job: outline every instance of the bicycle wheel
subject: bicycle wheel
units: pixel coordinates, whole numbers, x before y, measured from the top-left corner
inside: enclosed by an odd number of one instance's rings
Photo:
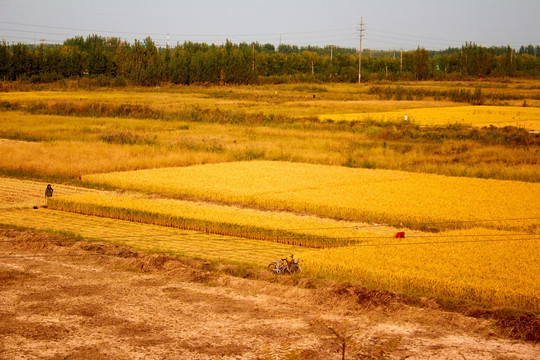
[[[302,269],[299,265],[295,264],[291,266],[290,267],[288,270],[290,274],[298,274],[298,275],[302,274]]]
[[[274,262],[272,263],[270,263],[267,267],[268,270],[278,274],[280,273],[279,268],[279,266]]]
[[[291,273],[290,270],[289,266],[283,266],[285,267],[281,268],[281,273],[284,274],[289,274]]]

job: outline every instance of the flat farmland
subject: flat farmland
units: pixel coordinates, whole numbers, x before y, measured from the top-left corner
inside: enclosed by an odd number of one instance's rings
[[[441,125],[464,124],[479,127],[491,125],[500,127],[509,126],[515,126],[536,131],[540,131],[540,108],[532,107],[488,106],[456,106],[452,107],[402,109],[399,111],[356,113],[333,114],[320,116],[321,120],[348,121],[361,121],[372,120],[393,122],[403,120],[406,114],[408,120],[420,125],[428,126]]]
[[[341,345],[336,343],[331,329],[352,335],[347,340],[346,358],[370,358],[382,353],[389,357],[432,358],[464,357],[471,359],[486,357],[529,360],[538,359],[537,345],[500,337],[505,334],[488,321],[445,311],[428,306],[421,309],[401,304],[374,306],[371,301],[375,296],[363,298],[361,303],[342,293],[356,288],[345,286],[311,289],[208,272],[201,261],[201,268],[158,254],[135,253],[132,249],[77,239],[72,242],[43,234],[0,230],[0,302],[2,306],[0,322],[0,357],[7,359],[47,358],[112,359],[130,359],[137,358],[244,359],[307,358],[315,360],[342,359]],[[35,257],[36,248],[42,256]]]
[[[196,106],[204,109],[217,108],[227,111],[243,111],[248,113],[302,117],[316,116],[329,110],[339,107],[353,111],[361,109],[375,111],[389,111],[400,105],[409,108],[443,106],[444,102],[439,102],[428,99],[406,103],[395,101],[380,101],[367,93],[368,87],[342,84],[340,85],[317,85],[237,86],[223,87],[215,86],[207,87],[187,86],[170,89],[139,89],[95,91],[82,90],[72,91],[39,91],[35,92],[19,91],[12,91],[2,94],[0,100],[29,107],[39,103],[52,109],[76,103],[81,108],[98,104],[104,106],[117,104],[137,106],[141,109],[166,113],[189,110]]]
[[[27,208],[36,206],[39,207],[46,205],[45,190],[47,184],[37,181],[13,179],[11,178],[0,177],[0,194],[2,195],[0,198],[0,209],[17,208]],[[85,193],[97,193],[96,190],[61,184],[55,185],[53,194],[56,196],[69,195]]]
[[[385,223],[420,228],[457,228],[466,226],[471,222],[483,222],[483,226],[493,226],[512,229],[512,223],[502,224],[498,222],[490,225],[490,221],[517,218],[532,218],[529,222],[520,225],[537,227],[540,216],[539,202],[534,201],[540,198],[540,184],[533,183],[463,178],[383,170],[361,169],[281,162],[252,161],[203,165],[184,167],[90,175],[83,177],[83,181],[96,185],[107,185],[115,188],[162,194],[173,197],[202,199],[225,203],[246,205],[265,210],[282,210],[308,213],[331,218],[355,221]]]
[[[125,245],[142,251],[200,258],[213,261],[220,261],[245,264],[264,268],[268,263],[291,253],[303,255],[305,248],[228,236],[223,236],[171,228],[98,217],[87,216],[65,212],[42,209],[19,209],[17,210],[3,210],[0,214],[0,222],[4,224],[39,230],[56,231],[81,236],[86,239],[106,241],[115,244]]]
[[[389,236],[365,238],[361,244],[334,249],[320,250],[228,236],[215,235],[158,226],[50,210],[19,209],[0,211],[0,223],[18,227],[67,233],[88,239],[128,246],[140,251],[198,258],[206,260],[245,265],[263,270],[269,262],[293,254],[301,260],[305,275],[316,278],[343,281],[359,282],[374,288],[470,301],[499,306],[507,306],[538,311],[540,289],[536,280],[540,262],[536,250],[538,236],[491,231],[470,230],[466,232],[450,232],[434,235],[418,234],[405,239],[393,239]]]
[[[189,111],[195,107],[206,109],[218,108],[227,111],[244,112],[255,114],[290,116],[295,118],[316,117],[326,114],[355,113],[372,113],[411,109],[432,108],[463,105],[462,103],[450,101],[444,97],[438,98],[431,96],[413,96],[407,99],[382,99],[372,91],[374,87],[385,87],[385,85],[355,84],[281,84],[283,85],[235,86],[167,86],[156,88],[101,89],[93,90],[74,88],[33,91],[19,91],[15,89],[2,94],[0,100],[13,104],[20,104],[27,108],[38,103],[44,105],[49,111],[71,104],[76,104],[79,109],[96,105],[105,106],[110,105],[138,106],[138,110],[150,111],[150,117],[163,113]],[[480,88],[487,98],[486,105],[522,106],[524,100],[529,106],[538,107],[540,91],[536,80],[520,80],[512,82],[423,82],[419,84],[412,82],[403,82],[398,86],[413,93],[424,92],[428,94],[435,93],[443,93],[454,90],[473,91]],[[492,97],[497,98],[515,98],[520,100],[488,100]]]
[[[365,223],[350,224],[327,221],[314,222],[315,218],[299,217],[292,223],[279,223],[290,216],[282,217],[277,213],[266,211],[253,217],[256,213],[233,207],[225,209],[220,205],[219,212],[206,220],[212,220],[202,232],[183,229],[180,223],[177,227],[152,225],[152,213],[146,212],[147,223],[113,219],[106,213],[92,212],[88,215],[42,208],[36,209],[7,209],[0,211],[0,223],[17,227],[68,234],[96,241],[105,241],[147,252],[199,258],[210,261],[239,264],[263,270],[268,263],[292,253],[301,260],[305,275],[315,278],[359,282],[374,288],[464,300],[534,310],[538,308],[540,291],[536,277],[540,262],[536,248],[539,234],[474,228],[465,230],[428,233]],[[352,235],[356,245],[345,246],[336,239],[338,248],[317,249],[267,241],[256,235],[264,221],[263,214],[278,227],[306,234],[313,231],[322,235],[334,232],[343,237],[345,231]],[[96,209],[118,195],[102,192],[59,197],[76,201],[84,201]],[[185,218],[197,217],[211,209],[213,204],[192,203],[190,209],[184,204],[179,209]],[[114,213],[131,213],[129,197],[124,197]],[[226,233],[222,226],[223,221],[243,226],[241,232]],[[148,206],[158,212],[163,210],[154,199],[138,195],[137,199],[148,202]],[[397,230],[406,230],[406,238],[395,239],[394,235]],[[22,181],[20,187],[32,192],[33,185]]]
[[[502,326],[506,336],[537,341],[540,304],[540,253],[538,247],[540,236],[540,139],[538,131],[540,87],[537,80],[509,80],[502,81],[373,83],[369,84],[298,84],[231,86],[177,86],[164,84],[155,88],[80,88],[73,82],[44,85],[20,84],[4,87],[0,97],[0,225],[5,242],[0,243],[10,268],[35,255],[35,263],[63,264],[74,269],[80,251],[82,264],[95,255],[98,263],[106,245],[121,250],[120,258],[136,252],[154,261],[166,259],[202,265],[215,276],[223,273],[256,278],[264,287],[278,281],[294,294],[301,290],[297,287],[315,287],[315,295],[333,288],[339,295],[335,307],[344,297],[353,296],[353,308],[348,302],[343,313],[361,307],[370,314],[374,305],[383,312],[411,303],[415,313],[437,307],[487,318],[483,328]],[[279,276],[266,270],[268,263],[291,254],[300,259],[303,275]],[[217,292],[211,306],[218,305],[231,279],[209,283]],[[481,90],[483,105],[474,105],[470,98],[456,99],[450,94],[473,94]],[[50,246],[58,246],[59,253],[75,256],[64,261],[46,257]],[[55,190],[54,197],[45,203],[44,190],[49,182]],[[10,292],[13,309],[25,310],[15,305],[23,300]],[[9,334],[10,349],[15,349],[19,337]],[[495,316],[503,316],[508,325],[494,324]],[[308,303],[297,304],[296,312],[304,314]],[[296,324],[302,328],[319,321],[311,319]],[[12,324],[19,320],[15,310],[8,314]],[[0,290],[6,290],[13,279],[9,275]],[[255,323],[265,327],[273,321],[256,319]],[[363,302],[364,291],[376,297]],[[11,244],[12,233],[21,241]],[[416,337],[413,331],[399,336]],[[389,298],[402,300],[397,306]]]
[[[457,176],[540,182],[540,174],[537,170],[539,137],[533,133],[538,119],[535,100],[540,96],[537,82],[530,80],[509,82],[477,82],[457,83],[447,82],[405,83],[399,85],[408,90],[428,94],[482,88],[485,94],[518,100],[488,101],[481,107],[429,95],[410,99],[382,99],[371,89],[387,85],[329,84],[297,84],[245,86],[165,86],[158,88],[108,88],[86,89],[67,87],[14,88],[0,94],[0,152],[5,155],[0,158],[0,174],[19,177],[76,181],[82,176],[96,173],[247,160],[287,161],[358,168],[387,169]],[[411,121],[402,121],[407,112]],[[347,121],[351,117],[364,121]],[[512,125],[509,129],[497,128]]]

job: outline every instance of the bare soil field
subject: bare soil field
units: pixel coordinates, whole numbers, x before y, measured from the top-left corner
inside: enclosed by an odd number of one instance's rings
[[[311,286],[308,280],[269,276],[264,280],[228,276],[226,267],[220,272],[208,271],[205,262],[184,259],[180,260],[160,255],[144,255],[127,248],[16,230],[0,230],[0,359],[343,359],[364,359],[536,359],[540,357],[540,347],[534,344],[508,339],[492,320],[478,319],[439,309],[427,299],[422,305],[409,305],[390,293],[353,289],[345,285]]]

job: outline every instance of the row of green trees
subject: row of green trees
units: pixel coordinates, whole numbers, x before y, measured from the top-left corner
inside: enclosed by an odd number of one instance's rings
[[[207,83],[227,83],[244,84],[266,82],[311,81],[330,81],[355,82],[358,78],[358,54],[352,49],[333,47],[300,47],[288,45],[280,45],[277,50],[272,44],[246,43],[234,44],[229,41],[220,46],[189,42],[173,47],[159,48],[149,36],[142,41],[136,40],[131,44],[118,38],[109,38],[94,35],[84,38],[79,36],[67,40],[61,45],[0,44],[0,80],[25,80],[35,82],[47,82],[63,78],[91,76],[122,80],[118,83],[130,82],[143,85],[155,85],[162,82],[170,82],[180,84]],[[404,79],[415,80],[502,76],[540,76],[540,58],[536,56],[536,48],[532,46],[524,47],[518,52],[509,47],[487,48],[471,43],[467,43],[461,47],[439,52],[430,52],[420,47],[413,51],[397,52],[375,52],[367,50],[362,53],[362,79]]]

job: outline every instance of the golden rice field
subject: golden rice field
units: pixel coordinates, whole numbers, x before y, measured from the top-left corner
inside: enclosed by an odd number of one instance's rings
[[[420,108],[380,112],[344,113],[325,114],[318,117],[322,120],[347,121],[364,121],[368,120],[385,121],[402,121],[407,114],[408,120],[419,125],[426,125],[431,126],[436,125],[461,124],[477,126],[485,126],[492,125],[501,127],[504,126],[515,126],[540,131],[540,108],[536,107],[489,106],[456,106],[454,107]]]
[[[176,255],[200,258],[208,260],[250,264],[254,266],[264,266],[271,261],[281,258],[291,253],[295,254],[301,254],[309,249],[270,242],[211,234],[204,234],[199,232],[100,217],[96,217],[40,208],[38,209],[20,209],[0,210],[0,224],[3,224],[39,230],[56,231],[78,235],[91,240],[102,240],[131,247],[141,251],[170,253]]]
[[[426,235],[397,241],[379,240],[375,243],[323,250],[307,255],[303,264],[310,271],[316,270],[317,276],[360,282],[371,286],[409,293],[462,300],[502,306],[508,306],[538,311],[540,303],[540,283],[537,276],[540,271],[540,255],[538,251],[539,235],[512,235],[508,233],[471,230],[447,232],[432,236]]]
[[[137,194],[95,193],[55,197],[48,200],[47,207],[51,209],[90,215],[197,231],[208,233],[279,242],[287,244],[311,247],[333,247],[362,242],[373,237],[393,238],[397,230],[392,227],[355,222],[341,221],[310,215],[303,215],[281,211],[265,211],[243,207],[229,206],[205,202],[197,202],[164,198],[149,197]],[[409,234],[419,234],[419,231],[408,231]]]
[[[540,270],[540,255],[537,249],[539,237],[525,234],[519,235],[501,231],[472,229],[432,234],[420,234],[401,239],[390,239],[386,237],[365,238],[363,242],[356,245],[330,249],[313,249],[270,242],[207,234],[179,229],[45,209],[16,209],[0,211],[0,223],[35,229],[69,232],[86,238],[126,245],[142,251],[159,252],[200,258],[215,261],[246,264],[260,268],[265,267],[269,262],[292,253],[301,259],[301,264],[307,276],[357,282],[377,288],[428,296],[450,298],[500,306],[508,306],[539,311],[540,287],[537,276]]]
[[[0,113],[0,174],[46,179],[56,190],[47,208],[31,209],[45,204],[45,182],[0,178],[0,225],[69,233],[88,239],[126,245],[142,251],[167,253],[225,263],[238,263],[260,268],[291,253],[300,258],[305,276],[353,282],[380,289],[540,311],[540,251],[540,189],[536,141],[532,146],[491,143],[488,139],[414,140],[371,137],[370,127],[348,131],[345,124],[321,124],[316,119],[401,121],[406,113],[412,123],[422,125],[470,124],[474,126],[517,126],[540,131],[539,92],[538,81],[501,83],[410,83],[402,86],[438,89],[482,87],[482,94],[523,94],[503,106],[494,100],[492,106],[470,106],[431,99],[383,100],[370,93],[368,85],[345,84],[212,87],[175,87],[159,89],[115,89],[40,91],[10,91],[0,94],[1,104],[16,104],[14,112],[6,105]],[[207,108],[231,116],[236,113],[284,115],[295,119],[310,118],[280,125],[215,123],[165,115]],[[154,119],[92,117],[92,106],[129,104],[147,107]],[[79,104],[87,117],[65,116],[61,104]],[[525,180],[532,182],[444,176],[419,172]],[[56,184],[48,179],[65,180],[90,187],[86,188]],[[31,105],[40,104],[41,113],[29,113]],[[405,231],[406,238],[393,238],[396,231]],[[375,167],[379,169],[351,168],[337,165]],[[280,161],[239,161],[248,159],[260,159]],[[93,189],[119,189],[121,193]],[[517,107],[525,101],[528,107]]]
[[[246,208],[163,198],[151,198],[133,195],[85,194],[50,198],[47,206],[52,209],[130,221],[199,231],[207,233],[236,236],[253,239],[273,241],[287,244],[311,247],[330,247],[341,246],[358,242],[360,237],[386,236],[390,238],[396,232],[386,227],[376,227],[367,225],[312,216],[276,211],[264,211]]]
[[[515,181],[464,178],[386,170],[356,169],[343,167],[268,161],[254,161],[199,165],[187,167],[155,169],[87,175],[82,180],[88,183],[188,199],[200,199],[230,204],[239,204],[266,210],[281,210],[305,213],[342,220],[399,225],[421,229],[445,229],[460,228],[481,224],[482,226],[509,230],[527,228],[531,231],[537,230],[540,216],[540,184]],[[517,223],[511,219],[530,219]]]
[[[443,106],[445,102],[430,100],[419,100],[411,102],[379,100],[375,96],[367,94],[368,86],[353,84],[334,84],[322,86],[312,86],[313,91],[303,90],[301,86],[292,85],[211,87],[178,86],[173,89],[122,89],[59,91],[44,90],[38,91],[12,91],[0,94],[0,100],[29,106],[37,101],[52,106],[73,103],[83,107],[89,104],[116,104],[145,106],[154,111],[172,112],[189,110],[193,107],[219,109],[227,111],[242,111],[248,113],[257,113],[303,117],[316,116],[339,108],[351,111],[390,111],[398,107],[432,107]],[[318,94],[313,99],[313,93]]]
[[[4,177],[0,177],[0,209],[15,208],[21,208],[37,206],[44,206],[47,202],[45,196],[46,183],[28,180],[22,180]],[[54,195],[57,196],[78,194],[85,193],[97,193],[97,191],[95,190],[61,184],[54,184]]]

